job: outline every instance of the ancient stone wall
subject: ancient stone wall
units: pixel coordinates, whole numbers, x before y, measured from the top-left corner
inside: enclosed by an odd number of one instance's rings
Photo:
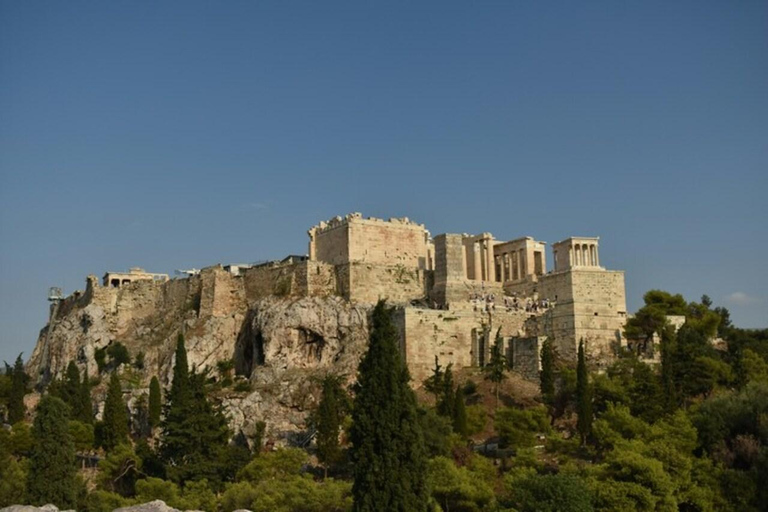
[[[350,264],[338,266],[337,271],[340,276],[340,281],[344,283],[340,288],[344,296],[355,302],[374,304],[380,299],[385,299],[392,304],[406,304],[415,299],[425,298],[427,294],[427,287],[432,285],[432,272],[413,267],[407,267],[403,265],[381,265],[362,263],[350,263]]]
[[[434,286],[430,295],[437,304],[444,305],[466,300],[467,296],[465,287],[462,283],[466,280],[465,270],[466,264],[464,254],[463,236],[458,234],[442,234],[434,238],[435,259]]]
[[[350,261],[350,247],[349,226],[347,222],[336,225],[320,228],[315,231],[310,230],[310,259],[337,265],[346,263]]]
[[[586,353],[592,365],[600,368],[612,359],[616,350],[622,343],[622,333],[626,318],[626,304],[624,282],[624,273],[620,271],[610,271],[594,268],[592,269],[573,269],[542,276],[539,282],[539,295],[555,301],[555,308],[546,315],[542,317],[536,329],[538,333],[552,337],[553,345],[561,357],[567,360],[575,361],[579,340],[584,339]]]
[[[225,317],[245,309],[245,290],[242,278],[224,270],[221,266],[203,269],[199,275],[202,282],[199,316]]]
[[[396,318],[403,342],[406,362],[416,387],[431,374],[436,354],[442,367],[450,363],[456,368],[476,366],[487,359],[497,330],[501,329],[502,337],[520,336],[523,332],[523,327],[528,315],[523,312],[513,312],[499,311],[488,313],[483,311],[465,310],[452,311],[407,307],[397,310]]]
[[[545,337],[533,337],[515,337],[508,339],[511,346],[511,358],[513,362],[513,370],[519,373],[525,378],[531,380],[538,380],[541,367],[541,350]]]
[[[429,234],[423,226],[412,222],[406,218],[385,220],[372,218],[364,219],[358,214],[349,214],[345,218],[337,217],[314,227],[309,230],[310,242],[310,260],[320,261],[336,265],[357,262],[384,265],[400,265],[428,270],[432,268]]]

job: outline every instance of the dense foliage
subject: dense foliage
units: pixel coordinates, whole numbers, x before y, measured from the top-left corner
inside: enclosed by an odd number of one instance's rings
[[[520,397],[498,340],[485,369],[461,369],[436,359],[431,376],[424,382],[425,402],[419,406],[398,348],[398,338],[388,309],[383,303],[374,308],[370,344],[350,393],[340,376],[329,375],[316,385],[317,406],[307,423],[307,432],[316,434],[308,446],[262,451],[265,422],[246,434],[230,432],[219,405],[223,386],[235,390],[229,361],[217,364],[219,379],[210,378],[209,370],[189,367],[183,336],[177,342],[171,386],[164,394],[159,381],[144,372],[144,364],[128,364],[121,347],[104,352],[103,382],[89,382],[85,369],[71,363],[62,378],[51,382],[27,423],[24,402],[30,383],[20,359],[0,377],[0,402],[6,422],[17,420],[0,431],[0,507],[16,503],[49,503],[85,511],[103,511],[160,498],[178,509],[330,512],[355,510],[504,511],[768,511],[768,330],[744,330],[732,326],[729,313],[705,296],[697,303],[666,292],[652,291],[645,295],[646,304],[628,324],[626,334],[632,341],[613,364],[599,372],[589,367],[584,342],[579,344],[577,362],[563,361],[548,341],[541,350],[540,395]],[[99,466],[87,487],[77,470],[96,450]],[[94,425],[91,387],[96,397],[107,395],[101,421]],[[131,417],[123,392],[147,381],[131,399]],[[672,314],[686,319],[678,330],[667,320]]]

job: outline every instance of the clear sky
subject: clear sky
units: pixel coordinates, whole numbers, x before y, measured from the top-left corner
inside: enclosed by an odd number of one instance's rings
[[[601,264],[625,271],[629,311],[637,310],[647,289],[662,288],[696,300],[706,292],[743,327],[768,327],[768,3],[764,1],[420,2],[219,2],[57,1],[0,1],[0,360],[29,355],[47,318],[47,288],[58,284],[68,293],[84,288],[86,275],[138,266],[157,272],[222,263],[256,261],[306,251],[306,230],[320,220],[354,211],[379,217],[404,216],[426,223],[432,233],[490,231],[503,240],[528,235],[551,243],[572,235],[601,236]]]

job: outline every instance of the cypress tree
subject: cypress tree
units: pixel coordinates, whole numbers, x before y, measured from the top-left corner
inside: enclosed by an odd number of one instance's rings
[[[433,369],[433,374],[424,381],[424,386],[425,390],[434,396],[436,406],[439,402],[441,393],[443,389],[443,378],[444,374],[440,365],[439,360],[437,355],[435,355],[435,366]]]
[[[338,377],[333,375],[327,375],[323,381],[322,396],[316,414],[316,424],[317,430],[316,439],[318,460],[323,463],[326,477],[329,467],[339,462],[342,453],[339,441],[341,426],[345,412],[344,401],[344,393]]]
[[[159,425],[160,421],[162,406],[162,396],[159,382],[156,376],[153,376],[150,383],[149,398],[149,425],[153,428]]]
[[[69,415],[67,405],[57,397],[46,395],[41,400],[38,406],[33,428],[34,443],[29,461],[29,469],[27,477],[27,500],[30,504],[39,505],[52,503],[61,508],[70,508],[75,505],[76,495],[76,481],[75,452],[68,428]]]
[[[452,420],[453,420],[455,409],[455,403],[454,388],[452,372],[452,363],[447,366],[442,379],[442,388],[440,398],[437,405],[437,412],[441,415]]]
[[[494,344],[491,349],[489,364],[484,369],[485,375],[485,379],[494,383],[496,403],[496,409],[498,409],[499,401],[499,391],[501,382],[507,377],[505,373],[507,369],[506,360],[502,350],[503,341],[501,337],[499,328],[497,332]]]
[[[167,467],[168,477],[180,484],[192,480],[206,479],[215,486],[229,475],[224,474],[228,465],[226,449],[229,437],[229,432],[226,419],[220,410],[209,403],[205,390],[205,375],[189,372],[183,336],[179,335],[177,342],[176,357],[171,388],[166,406],[166,414],[161,426],[163,430],[160,445],[160,454]]]
[[[91,387],[87,371],[87,370],[83,372],[83,379],[79,389],[79,397],[77,404],[77,408],[75,416],[77,420],[89,424],[93,423],[93,405],[91,399]]]
[[[189,371],[184,336],[179,332],[177,339],[177,346],[175,352],[175,360],[173,372],[173,377],[169,394],[167,407],[175,406],[181,406],[189,399],[190,393],[190,382]]]
[[[129,432],[129,421],[127,408],[122,396],[122,387],[117,372],[112,372],[110,379],[104,409],[101,436],[101,444],[107,451],[111,451],[118,445],[127,441]]]
[[[359,366],[353,410],[353,424],[350,432],[354,481],[352,490],[355,512],[391,511],[426,512],[430,495],[426,479],[427,471],[425,450],[417,410],[416,397],[409,385],[410,375],[400,356],[398,334],[391,318],[392,311],[380,300],[373,312],[369,347]]]
[[[578,355],[576,393],[577,403],[577,429],[581,438],[581,444],[584,445],[591,433],[592,423],[592,400],[591,391],[588,380],[588,372],[585,359],[583,338],[579,344]]]
[[[24,400],[27,390],[28,377],[25,372],[22,358],[22,354],[19,354],[14,365],[11,377],[11,386],[8,410],[8,420],[11,425],[18,422],[24,420],[26,413],[26,408]]]
[[[78,404],[81,395],[80,390],[80,373],[78,368],[74,361],[70,361],[66,369],[63,385],[61,391],[61,398],[70,408],[73,417],[77,416]]]
[[[555,387],[554,364],[554,353],[551,340],[547,339],[543,342],[541,357],[540,387],[544,403],[550,407],[554,405]]]
[[[454,432],[458,434],[463,438],[467,437],[469,432],[466,408],[464,400],[464,395],[460,388],[457,388],[454,394],[455,400],[454,408],[453,425]]]

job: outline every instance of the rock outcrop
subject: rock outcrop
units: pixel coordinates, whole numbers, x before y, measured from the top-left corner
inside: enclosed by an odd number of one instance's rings
[[[189,364],[199,370],[207,367],[214,378],[218,377],[217,362],[233,361],[235,375],[250,382],[250,392],[244,384],[223,389],[218,395],[230,418],[233,431],[250,434],[257,421],[266,421],[268,434],[280,440],[303,431],[307,413],[317,398],[320,378],[328,372],[344,375],[351,380],[367,343],[370,306],[358,305],[334,295],[297,297],[292,295],[258,294],[250,297],[242,279],[214,267],[196,276],[164,282],[139,281],[116,288],[100,286],[94,276],[88,278],[86,291],[77,293],[52,306],[51,321],[41,332],[35,349],[27,365],[28,372],[40,386],[63,374],[69,361],[74,361],[94,379],[100,375],[95,353],[119,342],[126,346],[132,356],[144,353],[143,369],[124,364],[118,371],[128,374],[124,380],[133,384],[126,391],[129,406],[148,389],[151,378],[156,374],[164,387],[170,386],[176,340],[179,333],[185,336]],[[94,392],[97,404],[103,399],[103,385]]]

